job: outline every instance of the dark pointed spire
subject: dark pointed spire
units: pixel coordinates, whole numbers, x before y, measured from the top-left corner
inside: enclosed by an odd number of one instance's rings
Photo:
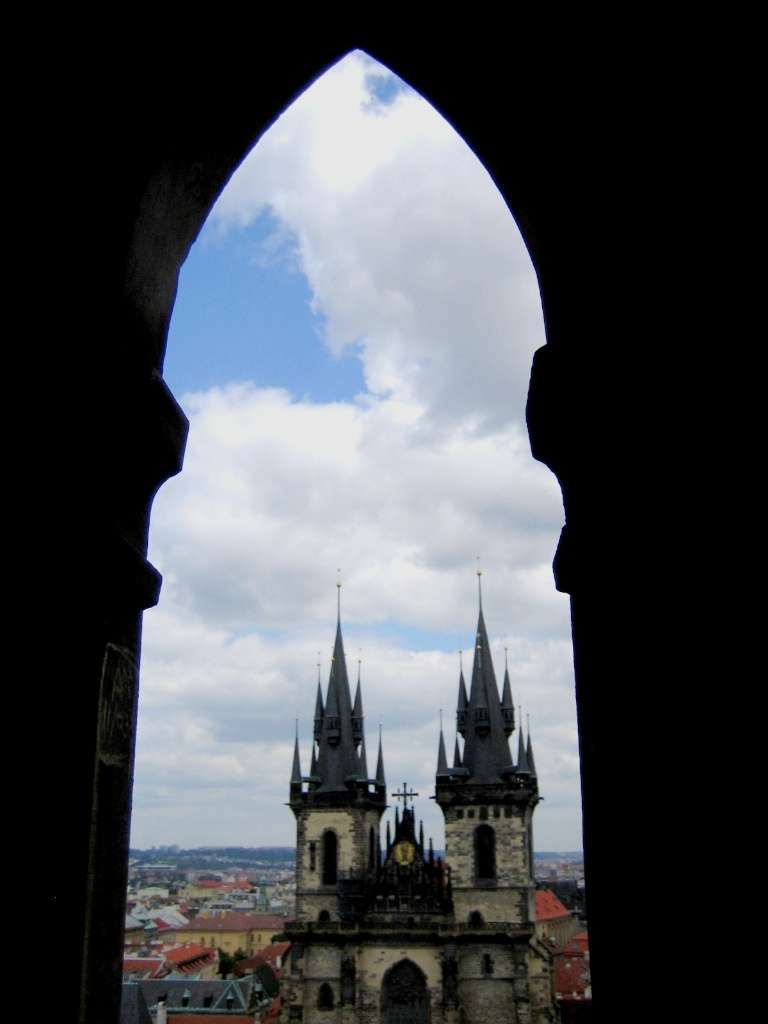
[[[338,620],[323,717],[322,730],[318,743],[319,749],[317,768],[320,784],[316,792],[346,791],[348,782],[359,777],[359,761],[352,726],[352,706],[340,620]]]
[[[358,663],[357,685],[352,715],[352,720],[353,738],[357,744],[362,741],[363,735],[363,712],[361,690],[361,661],[359,658]]]
[[[317,665],[318,672],[317,691],[314,718],[314,736],[315,740],[319,740],[322,733],[322,729],[324,714],[320,674],[321,672],[321,665],[319,659]]]
[[[434,865],[434,859],[435,861],[433,839],[430,835],[429,844],[429,861],[430,865]]]
[[[291,786],[297,784],[301,787],[302,777],[300,762],[298,731],[298,718],[296,724],[295,742],[293,760],[291,779]]]
[[[384,764],[382,742],[382,728],[380,724],[379,729],[379,744],[377,764],[376,775],[376,785],[380,787],[386,787]]]
[[[516,768],[516,774],[530,774],[530,769],[528,760],[526,747],[524,742],[522,726],[519,730],[518,757]]]
[[[459,650],[460,662],[460,675],[457,705],[457,730],[465,736],[468,701],[466,686],[463,671],[463,652]]]
[[[463,765],[472,783],[494,783],[501,780],[503,772],[509,769],[511,760],[505,727],[482,606],[479,610],[471,684],[466,719]]]
[[[386,826],[386,832],[387,854],[391,846],[391,832],[390,823],[388,819]]]
[[[502,717],[504,721],[505,732],[508,738],[514,730],[515,726],[514,706],[509,675],[508,666],[507,648],[505,646],[505,670],[502,695],[501,706]]]
[[[441,723],[439,738],[439,744],[437,770],[437,775],[448,774],[449,771],[447,761],[445,747],[443,732]]]
[[[455,744],[453,764],[454,769],[462,767],[462,763],[458,741],[458,735],[455,740]]]
[[[527,717],[527,727],[528,737],[527,741],[526,752],[529,770],[534,777],[536,774],[535,763],[533,753],[530,726],[530,719],[528,714]]]
[[[419,829],[419,845],[422,852],[424,848],[424,835],[423,820],[420,820]]]
[[[312,750],[310,772],[310,777],[316,778],[317,774],[317,763],[315,747],[315,743],[313,741],[312,746]]]

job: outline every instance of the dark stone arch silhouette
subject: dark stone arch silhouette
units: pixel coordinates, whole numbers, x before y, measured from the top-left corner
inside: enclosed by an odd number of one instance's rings
[[[661,671],[651,629],[629,639],[627,626],[663,617],[658,587],[670,577],[670,560],[649,543],[649,508],[638,498],[654,488],[644,460],[631,445],[659,367],[637,310],[663,313],[661,300],[648,285],[648,266],[666,236],[666,216],[646,206],[644,224],[636,213],[638,197],[651,186],[637,153],[643,137],[652,158],[662,150],[644,127],[672,107],[659,79],[616,47],[560,51],[547,31],[531,49],[488,26],[445,27],[438,46],[428,32],[342,23],[303,33],[284,48],[248,38],[246,47],[198,75],[194,68],[208,25],[189,41],[153,49],[146,32],[105,62],[83,39],[60,39],[48,65],[47,102],[70,99],[67,118],[33,124],[45,169],[52,144],[77,156],[57,167],[57,202],[51,205],[50,233],[66,239],[67,258],[58,270],[51,302],[37,304],[37,336],[58,354],[63,323],[72,329],[44,447],[46,465],[63,466],[71,528],[41,533],[52,565],[65,560],[49,602],[60,622],[68,676],[78,685],[58,687],[54,671],[43,682],[61,702],[60,762],[68,765],[68,799],[61,802],[59,834],[68,836],[66,914],[71,933],[60,999],[79,1008],[79,1021],[114,1023],[119,1009],[123,922],[142,611],[157,602],[161,577],[145,558],[151,501],[162,482],[181,469],[187,420],[162,381],[163,352],[179,269],[217,194],[260,135],[300,91],[351,48],[360,47],[401,75],[453,124],[488,169],[520,227],[538,276],[548,338],[532,366],[528,421],[533,455],[552,469],[562,486],[566,523],[554,566],[559,589],[571,595],[581,760],[591,965],[595,1004],[620,1014],[622,964],[610,938],[621,927],[615,894],[631,874],[636,900],[655,901],[673,836],[685,845],[679,817],[656,801],[655,828],[668,842],[638,848],[635,809],[647,801],[646,717],[615,717],[616,666],[625,693],[639,693]],[[677,722],[688,737],[694,685],[681,672],[665,699],[664,718],[685,707]],[[667,780],[680,764],[670,743],[663,763]],[[83,582],[87,599],[72,601],[74,580]],[[599,832],[599,822],[610,822],[610,840]],[[619,867],[612,854],[617,846],[626,851]],[[650,918],[644,942],[655,946]]]
[[[381,1024],[428,1024],[430,1007],[429,993],[423,971],[409,959],[403,959],[394,965],[386,972],[382,981],[381,998]]]

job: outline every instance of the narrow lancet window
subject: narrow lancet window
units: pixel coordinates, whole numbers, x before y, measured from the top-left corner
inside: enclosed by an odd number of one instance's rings
[[[322,880],[324,885],[334,885],[337,881],[337,864],[338,852],[337,837],[335,832],[329,830],[324,833],[323,840],[323,873]]]
[[[332,1010],[334,1007],[334,997],[332,987],[327,983],[323,983],[319,989],[317,1007],[320,1010]]]
[[[479,826],[475,832],[475,869],[476,879],[480,881],[496,881],[495,833],[492,827],[484,824]]]

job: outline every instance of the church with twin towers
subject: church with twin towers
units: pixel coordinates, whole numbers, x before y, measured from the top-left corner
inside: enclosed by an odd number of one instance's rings
[[[388,795],[381,735],[373,774],[369,771],[360,678],[352,701],[339,614],[325,700],[318,680],[309,775],[303,775],[297,737],[290,783],[290,805],[297,822],[295,919],[285,931],[292,950],[283,970],[281,1024],[358,1024],[543,1024],[554,1020],[550,957],[535,935],[535,889],[533,865],[532,818],[539,796],[532,746],[516,720],[508,668],[499,692],[480,598],[470,689],[460,669],[456,714],[457,737],[450,767],[441,724],[438,740],[434,797],[445,819],[445,860],[425,840],[407,787]],[[389,795],[403,802],[396,807],[394,829],[379,830]],[[509,742],[517,728],[517,757],[513,760]]]

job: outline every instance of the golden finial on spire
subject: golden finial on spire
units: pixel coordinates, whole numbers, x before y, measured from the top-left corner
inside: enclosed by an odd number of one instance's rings
[[[476,572],[478,579],[479,610],[482,611],[482,591],[481,584],[482,570],[480,566],[480,555],[476,556],[477,568]]]
[[[340,576],[341,572],[341,568],[337,568],[337,579],[336,583],[337,591],[337,619],[340,624],[340,593],[342,584]]]

